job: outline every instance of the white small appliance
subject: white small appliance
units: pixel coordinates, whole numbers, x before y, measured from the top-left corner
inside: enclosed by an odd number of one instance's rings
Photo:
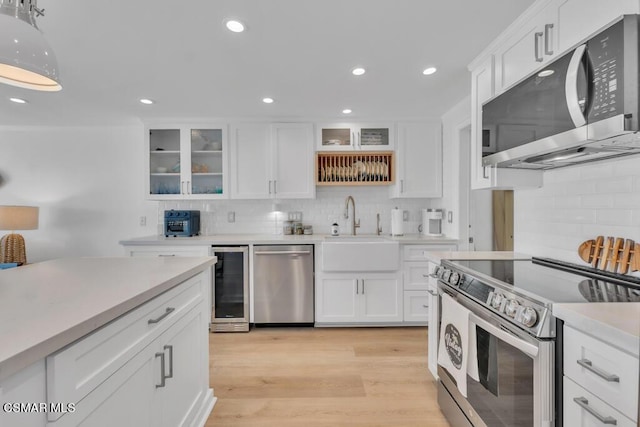
[[[423,235],[430,236],[442,236],[442,229],[443,209],[422,209],[422,227],[421,231]]]

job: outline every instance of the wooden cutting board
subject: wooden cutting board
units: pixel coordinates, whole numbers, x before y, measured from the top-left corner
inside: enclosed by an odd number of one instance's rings
[[[630,271],[640,271],[640,245],[629,239],[599,236],[595,239],[588,240],[580,244],[578,251],[580,258],[594,267],[600,269],[618,273],[626,274]]]

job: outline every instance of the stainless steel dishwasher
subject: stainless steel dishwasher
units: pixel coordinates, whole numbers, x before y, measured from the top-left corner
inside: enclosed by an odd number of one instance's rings
[[[254,279],[254,324],[314,324],[314,257],[313,245],[255,245],[253,263]]]

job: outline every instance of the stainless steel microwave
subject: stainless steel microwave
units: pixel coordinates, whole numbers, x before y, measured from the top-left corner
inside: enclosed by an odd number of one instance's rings
[[[561,56],[508,90],[485,103],[482,108],[483,166],[535,169],[547,169],[632,154],[640,153],[639,112],[640,95],[639,80],[640,46],[639,41],[640,15],[624,15],[616,22],[587,41]]]

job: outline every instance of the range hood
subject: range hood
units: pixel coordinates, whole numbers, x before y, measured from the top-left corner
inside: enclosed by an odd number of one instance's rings
[[[620,115],[567,131],[493,154],[488,155],[483,158],[483,165],[510,168],[545,170],[601,160],[636,154],[640,154],[640,132],[630,129],[632,122],[628,116]]]

